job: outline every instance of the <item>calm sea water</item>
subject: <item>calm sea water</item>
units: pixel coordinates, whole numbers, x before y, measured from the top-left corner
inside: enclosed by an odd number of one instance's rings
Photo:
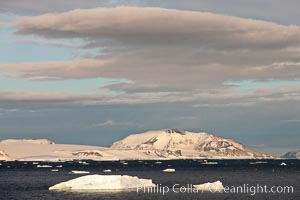
[[[29,162],[0,162],[0,199],[10,200],[11,199],[33,199],[44,200],[61,199],[65,200],[82,199],[91,199],[140,200],[153,199],[157,200],[164,199],[176,200],[195,199],[215,199],[238,200],[242,199],[273,200],[279,199],[296,200],[300,199],[300,160],[269,160],[265,161],[259,160],[211,160],[207,162],[218,162],[218,164],[203,164],[203,160],[176,160],[174,161],[162,161],[162,163],[156,163],[156,161],[146,161],[142,162],[134,161],[130,161],[125,164],[121,162],[104,162],[84,161],[90,164],[88,166],[78,162],[64,162],[54,163],[40,162],[39,165],[50,165],[54,167],[50,168],[36,168],[37,163]],[[259,194],[252,195],[249,193],[245,194],[227,193],[211,193],[173,192],[172,190],[164,195],[161,194],[147,193],[132,191],[128,192],[100,193],[58,192],[48,191],[49,187],[60,182],[69,180],[83,175],[70,174],[70,170],[84,170],[89,171],[93,174],[110,174],[133,175],[142,178],[147,178],[152,179],[154,183],[171,188],[174,184],[188,188],[188,184],[197,184],[219,180],[226,186],[240,186],[248,184],[248,186],[265,185],[269,187],[274,186],[293,186],[294,190],[293,193]],[[176,173],[167,173],[160,171],[166,168],[176,168]],[[111,169],[113,173],[103,173],[103,169]],[[280,166],[281,162],[285,162],[288,166]],[[59,169],[59,172],[52,172],[51,169]],[[55,167],[63,164],[62,168]]]

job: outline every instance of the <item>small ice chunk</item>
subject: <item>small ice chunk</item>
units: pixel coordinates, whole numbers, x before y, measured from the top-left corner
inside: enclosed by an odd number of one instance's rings
[[[250,162],[249,164],[253,165],[258,164],[267,164],[269,162],[263,161],[258,161],[254,162]]]
[[[80,161],[77,163],[84,165],[88,165],[90,164],[84,161]]]
[[[91,172],[87,171],[82,171],[75,170],[71,171],[71,173],[76,174],[88,174]]]
[[[108,173],[113,171],[110,169],[105,169],[107,170],[103,170],[103,172]]]
[[[208,161],[202,163],[200,164],[209,165],[217,165],[219,163],[217,162],[206,162]]]
[[[163,172],[175,172],[175,169],[171,168],[166,168],[168,169],[164,169]]]
[[[57,169],[53,169],[50,171],[54,172],[58,172],[60,170]]]
[[[287,166],[287,164],[283,162],[279,165],[282,166]]]
[[[59,168],[62,168],[64,166],[61,165],[59,165],[55,167]]]
[[[95,190],[100,191],[117,190],[125,190],[136,189],[142,187],[154,187],[155,185],[153,184],[151,179],[141,179],[135,176],[121,175],[88,175],[57,184],[49,188],[49,190],[58,190],[62,191],[71,190]]]
[[[53,166],[47,165],[37,165],[37,168],[51,168]]]
[[[196,185],[192,185],[196,188],[201,191],[211,192],[215,193],[213,192],[220,192],[220,193],[224,191],[224,187],[221,181],[217,180],[219,181],[212,182],[212,183],[210,182],[202,184]]]

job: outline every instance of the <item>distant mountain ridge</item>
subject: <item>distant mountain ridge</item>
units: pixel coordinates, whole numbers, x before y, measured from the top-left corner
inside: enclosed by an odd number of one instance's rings
[[[292,151],[288,152],[281,156],[281,158],[292,159],[300,159],[300,150],[296,151]]]
[[[241,144],[236,142],[233,140],[224,138],[203,132],[199,133],[189,132],[184,130],[178,129],[166,129],[164,130],[150,131],[143,133],[130,135],[127,137],[119,141],[113,143],[110,148],[117,149],[132,150],[136,150],[143,151],[149,154],[159,154],[167,158],[168,154],[172,157],[204,158],[268,158],[272,157],[266,154],[260,153],[248,148]]]

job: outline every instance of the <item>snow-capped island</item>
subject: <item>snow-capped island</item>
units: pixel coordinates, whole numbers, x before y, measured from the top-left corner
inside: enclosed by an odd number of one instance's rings
[[[99,160],[153,160],[176,159],[201,159],[205,158],[222,159],[243,159],[272,158],[271,156],[253,150],[231,139],[227,139],[204,132],[196,133],[178,129],[166,129],[162,130],[150,131],[143,133],[130,135],[119,141],[115,142],[109,147],[62,144],[58,144],[46,139],[1,140],[0,145],[0,160],[40,161],[78,160],[82,159]]]

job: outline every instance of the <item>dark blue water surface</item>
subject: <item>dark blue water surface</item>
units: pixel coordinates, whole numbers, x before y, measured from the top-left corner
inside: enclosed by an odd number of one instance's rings
[[[274,200],[278,199],[296,200],[300,199],[300,160],[207,160],[206,163],[217,162],[217,164],[205,164],[205,160],[188,160],[156,161],[126,161],[127,165],[123,161],[107,162],[87,161],[88,165],[84,164],[80,161],[56,162],[39,162],[38,165],[51,165],[51,168],[37,168],[37,162],[0,162],[0,199],[38,199],[44,200],[61,199],[65,200],[78,199],[93,199],[138,200],[153,199],[157,200],[164,199],[176,200],[191,199],[220,199],[237,200],[241,199]],[[93,174],[116,174],[137,176],[141,178],[152,179],[154,183],[172,188],[174,184],[187,188],[191,184],[197,184],[219,180],[226,186],[230,187],[247,185],[250,188],[258,185],[270,187],[275,186],[293,186],[293,192],[270,193],[259,193],[254,195],[251,191],[243,194],[231,193],[193,193],[188,191],[184,192],[173,192],[172,189],[164,195],[160,193],[146,193],[133,191],[104,193],[98,192],[89,193],[83,192],[55,192],[47,190],[49,187],[58,183],[82,176],[84,176],[79,174],[70,174],[70,170],[80,170],[89,171]],[[161,171],[166,168],[176,168],[176,173],[166,173]],[[106,169],[111,169],[112,173],[102,173]],[[58,172],[52,172],[51,169],[58,169]],[[283,162],[286,163],[286,166],[279,165]],[[64,166],[61,169],[56,167],[60,165]]]

